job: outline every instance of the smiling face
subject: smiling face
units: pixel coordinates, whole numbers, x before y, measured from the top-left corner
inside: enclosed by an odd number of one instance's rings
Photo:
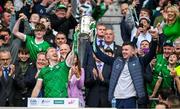
[[[55,61],[57,62],[59,59],[58,60],[58,55],[56,49],[52,47],[53,48],[49,48],[47,52],[47,56],[46,54],[48,60]]]
[[[165,58],[168,58],[173,51],[173,47],[169,46],[164,46],[163,49],[163,54]]]
[[[124,59],[127,59],[134,55],[135,51],[131,45],[124,45],[122,48],[122,54]]]
[[[29,58],[30,57],[29,53],[25,52],[20,52],[19,51],[18,56],[22,62],[26,62]]]
[[[167,8],[167,17],[169,21],[173,21],[176,17],[176,15],[175,12],[171,9],[173,8]]]
[[[48,62],[44,53],[40,53],[37,55],[37,59],[36,64],[37,69],[40,69],[49,64],[48,63]]]
[[[65,58],[70,51],[70,48],[68,44],[62,44],[60,47],[60,54],[63,59],[65,59]]]

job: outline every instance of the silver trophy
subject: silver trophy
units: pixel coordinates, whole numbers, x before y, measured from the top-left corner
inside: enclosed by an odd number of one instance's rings
[[[90,16],[82,16],[79,28],[79,32],[80,32],[78,36],[78,55],[80,59],[81,66],[83,66],[85,51],[86,53],[86,44],[92,42],[94,40],[96,33],[96,21]]]

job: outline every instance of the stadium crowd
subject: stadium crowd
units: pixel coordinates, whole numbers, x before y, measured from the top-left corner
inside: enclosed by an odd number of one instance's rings
[[[0,3],[0,89],[0,106],[23,107],[27,107],[27,98],[32,97],[59,98],[79,98],[81,107],[109,107],[114,106],[118,108],[154,108],[159,109],[176,108],[180,107],[180,28],[180,0],[1,0]],[[115,36],[113,29],[99,21],[107,11],[109,6],[116,3],[119,8],[122,16],[119,23],[121,34],[120,36]],[[96,21],[95,34],[93,34],[96,40],[84,39],[75,33],[81,24],[81,18],[84,16],[90,16]],[[120,37],[123,41],[122,45],[115,44],[115,37]],[[78,40],[75,41],[75,35]]]

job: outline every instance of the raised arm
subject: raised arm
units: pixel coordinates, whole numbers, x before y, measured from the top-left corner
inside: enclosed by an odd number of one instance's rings
[[[25,41],[25,34],[20,32],[19,31],[19,26],[21,21],[27,17],[23,15],[16,21],[16,23],[13,29],[13,34],[20,39],[24,41]]]
[[[73,49],[68,55],[65,61],[66,61],[66,66],[67,64],[70,68],[73,64],[74,59],[75,53],[74,55]]]
[[[98,59],[100,59],[103,62],[109,65],[113,65],[114,61],[115,61],[115,58],[114,57],[111,57],[103,53],[99,48],[99,47],[97,47],[97,45],[95,45],[96,48],[94,48],[94,46],[93,46],[93,51],[94,51],[94,53]],[[96,49],[96,50],[95,50]]]
[[[158,39],[159,38],[158,33],[157,31],[152,31],[150,32],[152,36],[152,39],[149,53],[147,54],[142,58],[143,64],[145,67],[148,65],[155,56],[156,55],[156,51]]]
[[[40,91],[42,87],[42,82],[44,82],[40,79],[38,79],[34,88],[32,92],[31,98],[32,97],[37,97],[38,96]]]

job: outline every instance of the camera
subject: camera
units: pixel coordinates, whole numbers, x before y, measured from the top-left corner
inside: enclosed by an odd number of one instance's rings
[[[139,23],[138,27],[144,28],[142,27],[144,26],[143,23]]]
[[[0,36],[0,40],[5,40],[5,36],[1,35]]]

